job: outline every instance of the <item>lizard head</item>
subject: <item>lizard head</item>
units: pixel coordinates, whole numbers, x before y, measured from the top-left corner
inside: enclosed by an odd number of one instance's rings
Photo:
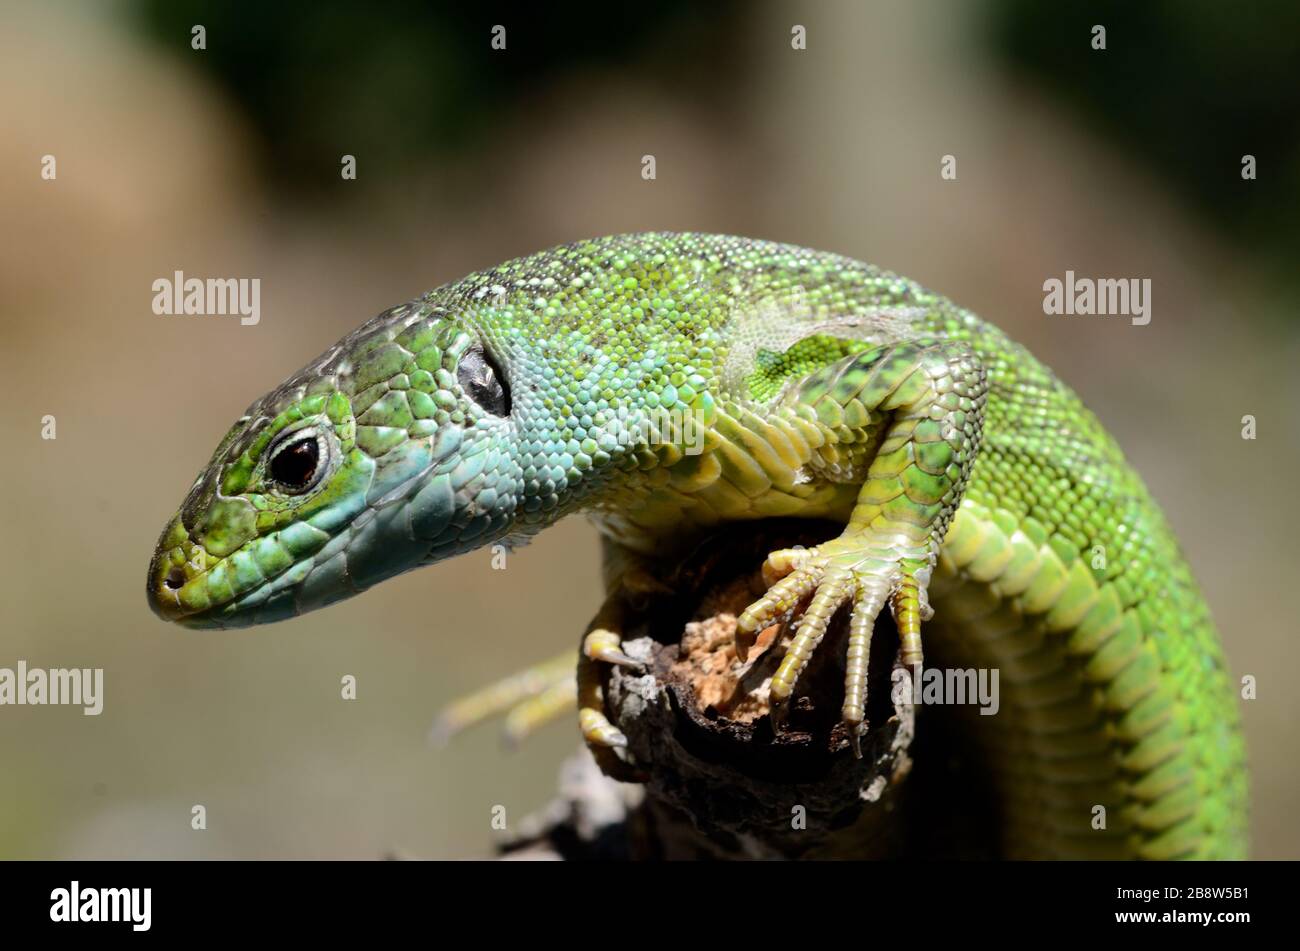
[[[248,408],[223,439],[160,538],[148,572],[147,593],[152,608],[159,616],[193,627],[239,627],[284,619],[353,595],[386,578],[501,539],[512,529],[523,483],[508,375],[515,361],[508,346],[495,344],[426,298],[381,314]]]

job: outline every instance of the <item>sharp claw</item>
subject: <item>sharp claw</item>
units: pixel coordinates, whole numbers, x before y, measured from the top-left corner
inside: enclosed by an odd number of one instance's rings
[[[757,638],[755,632],[742,629],[738,621],[734,636],[734,648],[736,656],[741,663],[747,663],[749,652]]]
[[[621,641],[617,634],[610,631],[598,628],[588,633],[584,640],[583,651],[588,659],[644,671],[644,664],[627,655],[621,648]]]
[[[772,725],[774,734],[778,734],[783,733],[788,719],[788,713],[789,707],[787,702],[783,700],[777,700],[771,703],[769,714]]]
[[[588,732],[584,730],[584,738],[588,744],[608,749],[625,748],[629,745],[625,734],[610,725],[606,729]]]
[[[645,665],[641,662],[632,658],[620,650],[612,650],[603,652],[598,656],[595,659],[620,666],[641,671],[645,670]]]
[[[626,736],[611,723],[601,711],[593,708],[584,708],[579,711],[579,722],[583,739],[588,745],[605,748],[621,748],[629,745]]]
[[[768,586],[767,593],[738,616],[734,639],[735,653],[740,662],[748,663],[760,630],[804,604],[789,645],[770,683],[770,717],[774,734],[784,732],[796,683],[826,635],[831,619],[844,602],[850,601],[849,642],[846,658],[844,720],[854,757],[863,760],[863,738],[869,731],[864,716],[870,643],[878,615],[888,599],[900,635],[900,660],[919,679],[922,658],[921,625],[933,615],[925,592],[930,569],[924,565],[924,552],[904,558],[861,537],[846,536],[811,550],[786,549],[771,553],[763,566],[763,577]]]
[[[734,647],[737,658],[742,663],[748,662],[750,652],[756,642],[759,633],[771,622],[766,616],[770,612],[767,610],[751,615],[752,610],[748,609],[737,619],[734,636]]]
[[[861,738],[867,731],[867,723],[864,721],[856,723],[848,723],[849,737],[850,742],[855,758],[859,760],[863,759],[861,744]]]

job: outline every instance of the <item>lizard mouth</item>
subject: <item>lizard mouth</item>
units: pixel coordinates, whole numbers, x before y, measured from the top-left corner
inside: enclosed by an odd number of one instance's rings
[[[237,605],[255,595],[268,584],[270,579],[262,578],[242,587],[233,576],[229,559],[217,559],[191,537],[179,513],[163,530],[150,564],[146,584],[147,599],[153,612],[164,620],[195,629],[238,627],[261,622],[257,617],[242,617]]]
[[[211,604],[203,605],[210,597],[205,579],[207,560],[206,550],[195,544],[178,515],[164,530],[150,564],[146,586],[146,594],[151,610],[162,619],[189,627],[215,626],[204,621],[213,614],[214,608]],[[204,570],[198,570],[195,565],[204,565]]]
[[[333,576],[324,571],[325,590],[303,591],[303,583],[318,559],[308,555],[291,561],[269,562],[263,555],[274,548],[273,536],[263,536],[221,557],[215,556],[186,529],[183,513],[172,519],[161,535],[150,564],[146,585],[147,599],[153,612],[165,620],[192,629],[233,629],[284,621],[361,589],[354,585],[332,588],[327,585]]]

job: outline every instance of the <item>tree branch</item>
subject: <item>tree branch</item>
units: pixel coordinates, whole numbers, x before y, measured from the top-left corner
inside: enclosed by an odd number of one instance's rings
[[[813,545],[836,533],[836,525],[775,520],[731,527],[661,574],[676,594],[635,606],[625,632],[624,650],[645,664],[645,673],[613,667],[606,688],[606,712],[629,739],[628,751],[645,774],[644,788],[620,784],[600,775],[588,756],[565,763],[558,800],[505,851],[513,857],[606,858],[753,858],[888,857],[908,851],[899,814],[904,779],[909,774],[916,715],[911,703],[891,701],[890,676],[909,676],[893,663],[898,641],[886,614],[873,641],[867,713],[872,729],[864,739],[862,761],[853,757],[840,716],[846,619],[838,616],[801,680],[783,729],[774,733],[768,711],[768,684],[783,652],[784,628],[768,628],[752,651],[749,664],[739,665],[734,652],[735,616],[764,591],[758,569],[768,551],[797,544]]]

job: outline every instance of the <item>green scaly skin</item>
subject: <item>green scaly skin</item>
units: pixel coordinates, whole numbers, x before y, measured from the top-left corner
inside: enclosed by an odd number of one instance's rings
[[[348,597],[396,574],[492,543],[515,544],[575,510],[591,515],[613,547],[626,553],[675,551],[717,523],[777,515],[836,519],[845,533],[815,550],[774,553],[767,566],[771,591],[740,617],[737,648],[774,618],[796,613],[799,629],[772,684],[775,702],[787,700],[837,606],[852,606],[844,720],[860,730],[866,651],[874,620],[887,603],[896,617],[904,662],[919,663],[924,647],[947,665],[998,668],[1002,708],[970,734],[997,783],[1007,855],[1175,858],[1241,857],[1245,853],[1247,780],[1233,689],[1208,611],[1165,520],[1111,438],[1068,388],[998,329],[905,279],[840,256],[742,238],[691,234],[641,234],[578,242],[480,272],[379,315],[249,408],[224,439],[160,540],[148,577],[149,601],[161,616],[194,627],[225,628],[282,620]],[[702,453],[640,425],[669,412],[694,415],[705,427]],[[587,709],[589,739],[608,728],[598,711]],[[1093,828],[1096,805],[1106,806],[1106,829]],[[289,466],[288,449],[316,464]]]

